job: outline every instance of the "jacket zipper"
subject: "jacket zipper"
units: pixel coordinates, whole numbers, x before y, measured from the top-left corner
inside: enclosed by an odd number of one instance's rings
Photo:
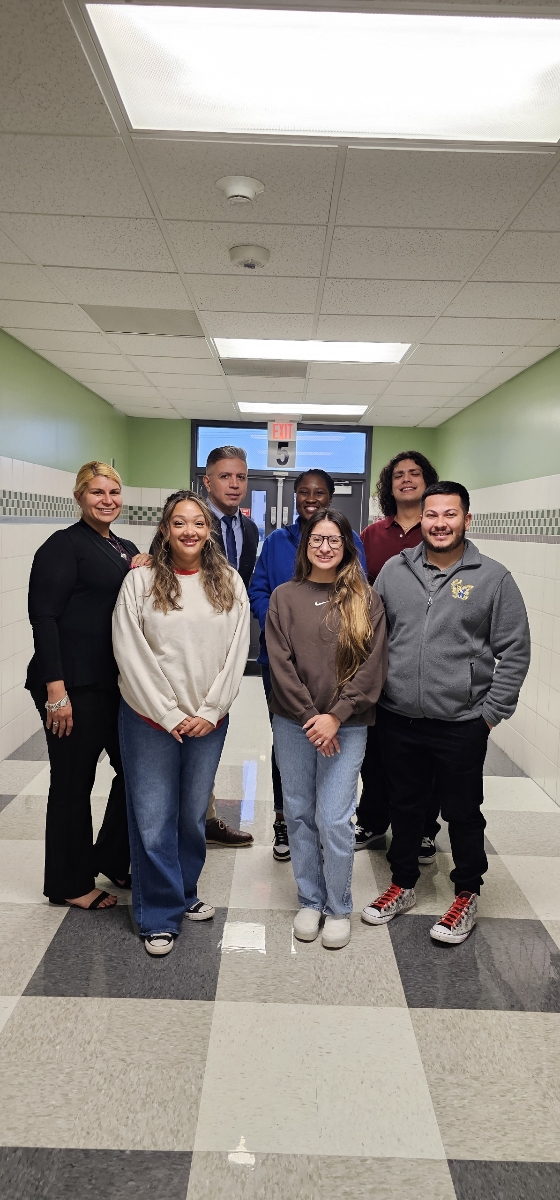
[[[472,708],[473,690],[474,665],[475,666],[474,660],[470,660],[469,663],[470,678],[469,693],[467,703],[468,708]]]

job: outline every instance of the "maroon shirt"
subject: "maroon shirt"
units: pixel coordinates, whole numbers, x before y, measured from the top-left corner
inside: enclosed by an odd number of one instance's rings
[[[388,517],[374,522],[366,527],[360,535],[364,548],[369,581],[373,584],[377,576],[388,559],[394,556],[405,548],[418,546],[422,539],[420,521],[405,534],[395,517]]]

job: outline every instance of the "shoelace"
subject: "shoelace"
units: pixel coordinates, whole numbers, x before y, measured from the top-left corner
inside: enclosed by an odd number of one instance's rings
[[[380,910],[389,905],[400,896],[403,890],[399,885],[391,884],[388,888],[375,902],[372,906]]]
[[[286,823],[278,822],[274,823],[275,841],[281,844],[289,844]]]
[[[438,923],[441,925],[451,928],[458,923],[471,900],[471,896],[458,896],[452,905]]]

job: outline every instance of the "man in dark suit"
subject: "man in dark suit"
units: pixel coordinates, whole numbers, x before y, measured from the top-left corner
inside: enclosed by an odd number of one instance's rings
[[[213,449],[208,457],[203,481],[207,492],[207,501],[214,517],[214,530],[216,538],[229,562],[240,574],[247,588],[255,566],[259,541],[258,526],[240,511],[240,505],[246,497],[248,482],[248,472],[246,454],[242,448],[227,445]],[[253,836],[245,831],[236,831],[216,815],[214,792],[212,794],[206,820],[206,842],[211,845],[241,847],[253,844]]]

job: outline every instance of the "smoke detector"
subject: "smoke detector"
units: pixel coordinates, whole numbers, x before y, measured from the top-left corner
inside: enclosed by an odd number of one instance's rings
[[[266,266],[270,258],[270,251],[264,247],[252,245],[239,245],[231,248],[229,252],[230,259],[233,265],[252,270]]]
[[[245,204],[253,202],[256,196],[262,194],[264,190],[264,185],[259,181],[251,177],[233,176],[228,176],[220,179],[216,182],[216,186],[224,192],[230,205],[239,204]]]

